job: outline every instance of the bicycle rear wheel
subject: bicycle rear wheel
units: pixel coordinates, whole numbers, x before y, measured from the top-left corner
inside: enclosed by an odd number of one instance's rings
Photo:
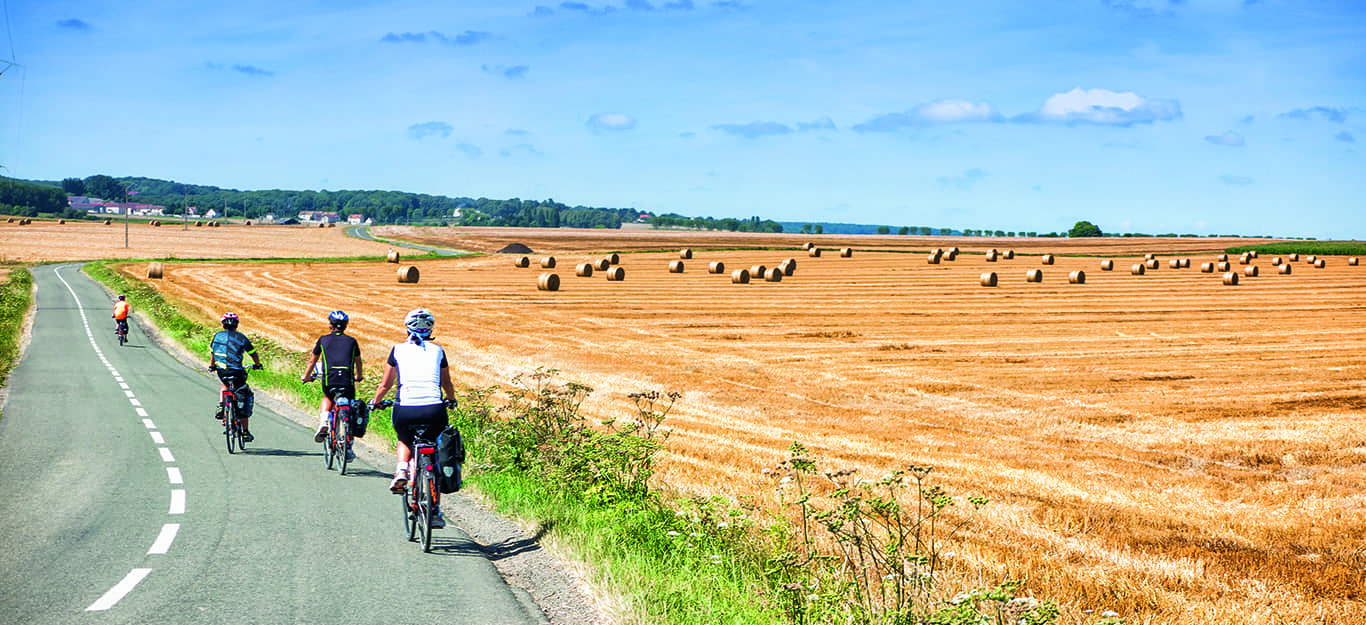
[[[419,503],[419,515],[417,521],[422,538],[423,553],[427,553],[431,551],[432,529],[432,516],[434,512],[434,505],[432,487],[433,479],[430,473],[424,469],[418,479]]]
[[[350,412],[350,408],[343,408],[338,411],[338,415],[335,421],[334,435],[336,440],[335,448],[338,458],[337,462],[338,466],[339,475],[345,475],[347,468],[349,462],[347,458]]]
[[[229,454],[233,454],[236,441],[236,436],[234,431],[236,423],[236,412],[233,402],[227,402],[225,404],[223,425],[227,449]]]
[[[417,518],[415,512],[416,508],[415,503],[415,488],[410,486],[402,495],[400,499],[402,505],[405,535],[408,541],[414,541],[416,536]]]

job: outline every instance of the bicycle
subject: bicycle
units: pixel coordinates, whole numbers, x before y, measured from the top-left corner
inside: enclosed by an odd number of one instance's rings
[[[116,321],[116,334],[120,347],[127,343],[128,325],[126,321],[118,320],[120,321]]]
[[[242,425],[240,416],[238,412],[236,395],[238,391],[245,387],[247,374],[244,370],[240,376],[234,375],[228,377],[227,381],[232,381],[221,392],[219,413],[223,415],[224,431],[228,453],[233,454],[235,449],[245,452],[245,429]],[[217,372],[217,367],[210,366],[207,370]],[[261,365],[254,365],[250,368],[257,370],[261,369]]]
[[[349,462],[347,452],[348,447],[355,401],[344,394],[350,392],[351,388],[341,387],[330,387],[329,391],[334,397],[334,407],[329,413],[329,432],[323,442],[323,454],[326,467],[330,471],[334,466],[338,466],[339,475],[345,475]]]
[[[437,445],[434,439],[427,439],[428,431],[435,430],[439,434],[446,426],[419,425],[413,427],[414,438],[412,447],[416,470],[410,476],[408,485],[401,494],[401,506],[406,537],[411,542],[421,542],[424,554],[431,552],[432,520],[438,505],[436,500],[437,486]],[[395,404],[390,400],[384,400],[373,406],[371,411],[390,408]]]

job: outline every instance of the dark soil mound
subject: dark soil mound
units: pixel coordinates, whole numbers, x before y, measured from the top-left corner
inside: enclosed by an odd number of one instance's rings
[[[526,246],[520,243],[512,243],[497,251],[497,253],[518,254],[524,254],[533,253],[533,250]]]

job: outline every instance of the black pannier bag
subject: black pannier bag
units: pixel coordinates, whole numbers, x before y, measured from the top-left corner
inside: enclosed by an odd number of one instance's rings
[[[349,434],[354,437],[359,438],[364,437],[368,427],[370,415],[369,414],[369,407],[366,402],[354,399],[351,403],[351,422],[349,428]]]
[[[465,451],[462,438],[457,428],[449,425],[437,438],[437,484],[439,492],[446,494],[458,492],[462,485],[461,465],[465,462]]]

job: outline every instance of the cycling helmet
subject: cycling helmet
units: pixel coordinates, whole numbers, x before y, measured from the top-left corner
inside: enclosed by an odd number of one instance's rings
[[[349,321],[348,315],[344,312],[340,310],[332,311],[328,318],[332,328],[339,330],[345,330]]]
[[[409,333],[409,335],[423,340],[430,339],[435,322],[434,317],[430,312],[425,309],[418,308],[411,311],[405,317],[404,324]]]
[[[123,301],[127,298],[126,297],[124,294],[120,294],[117,298],[118,300]]]
[[[231,311],[227,313],[223,314],[220,320],[225,330],[234,330],[238,327],[239,319],[237,315]]]

